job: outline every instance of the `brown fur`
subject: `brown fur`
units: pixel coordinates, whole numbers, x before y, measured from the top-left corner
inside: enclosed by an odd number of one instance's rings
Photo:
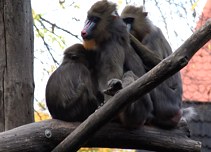
[[[84,46],[86,50],[95,50],[96,48],[96,41],[93,39],[89,40],[84,40],[83,42],[83,46]]]
[[[99,17],[100,19],[100,20],[95,28],[95,29],[92,34],[97,46],[101,46],[107,41],[111,41],[109,40],[113,39],[113,36],[118,39],[122,39],[117,41],[124,43],[128,43],[129,39],[127,34],[125,34],[124,28],[121,19],[117,17],[115,20],[115,17],[111,14],[116,11],[116,4],[106,1],[108,0],[103,0],[97,2],[92,6],[88,12],[87,17],[87,19],[91,18],[93,16]],[[118,24],[119,25],[114,25],[114,24]]]
[[[52,74],[49,79],[47,83],[46,90],[46,100],[47,106],[52,117],[52,118],[59,119],[66,121],[83,121],[91,114],[97,109],[98,105],[97,90],[95,87],[95,82],[92,77],[89,62],[91,60],[88,55],[88,53],[85,49],[82,44],[75,44],[65,50],[64,54],[64,58],[62,63]]]
[[[150,24],[151,24],[147,17],[147,12],[145,12],[143,11],[143,7],[141,6],[142,7],[137,7],[129,5],[125,7],[121,14],[121,18],[131,17],[134,18],[134,22],[132,26],[133,29],[135,29],[131,31],[131,35],[132,33],[138,40],[142,41],[145,36],[149,33],[150,33],[151,28]]]
[[[153,104],[153,110],[152,123],[153,123],[162,127],[175,127],[179,121],[181,117],[182,92],[182,84],[181,80],[180,73],[178,72],[150,92],[150,94]],[[170,55],[172,52],[171,48],[160,29],[154,25],[152,23],[147,17],[147,13],[143,11],[143,7],[127,6],[122,12],[120,17],[124,19],[129,17],[134,19],[132,23],[130,23],[131,27],[130,32],[141,42],[147,47],[163,58],[163,59]],[[144,63],[146,68],[148,63]]]
[[[146,72],[144,68],[141,60],[132,48],[131,48],[129,40],[129,35],[127,31],[126,26],[121,18],[117,15],[116,4],[109,2],[106,0],[101,0],[93,5],[88,12],[86,25],[82,31],[82,36],[84,41],[91,40],[95,40],[96,44],[96,59],[95,71],[100,91],[107,89],[109,80],[113,79],[117,79],[121,80],[124,73],[130,70],[133,72],[135,71],[140,77]],[[134,103],[128,105],[121,113],[119,118],[122,124],[128,127],[138,127],[144,123],[151,112],[152,108],[151,100],[148,94],[147,94]],[[106,102],[110,97],[105,95]],[[98,19],[97,22],[95,19],[93,22],[93,18]],[[93,23],[95,24],[88,24]]]
[[[90,31],[89,36],[88,34],[89,38],[83,37],[85,44],[89,41],[95,41],[96,47],[93,49],[95,49],[97,53],[96,64],[97,62],[95,69],[97,69],[96,73],[98,78],[99,86],[100,90],[104,90],[107,86],[107,83],[110,79],[115,78],[121,78],[123,74],[123,69],[125,57],[125,49],[128,48],[129,41],[129,37],[124,24],[120,17],[114,18],[115,17],[111,14],[116,11],[116,4],[106,1],[108,0],[103,0],[97,2],[92,6],[88,12],[87,17],[87,21],[91,21],[92,18],[99,18],[99,21],[98,21],[93,29],[86,29]]]

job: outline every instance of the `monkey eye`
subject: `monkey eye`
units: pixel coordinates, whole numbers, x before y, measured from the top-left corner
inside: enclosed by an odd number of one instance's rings
[[[126,17],[128,18],[124,18],[123,21],[127,24],[132,24],[134,20],[134,18],[130,17]]]
[[[77,55],[71,55],[70,58],[72,60],[78,60],[79,58],[79,56]]]
[[[99,22],[100,20],[100,18],[96,16],[92,16],[88,18],[89,20],[95,23]]]

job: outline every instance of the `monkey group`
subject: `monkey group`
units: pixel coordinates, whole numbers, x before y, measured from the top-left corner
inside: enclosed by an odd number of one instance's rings
[[[46,88],[46,103],[52,118],[73,122],[77,121],[82,122],[90,115],[104,102],[105,102],[120,89],[125,87],[150,70],[147,65],[150,64],[145,62],[136,52],[130,42],[129,33],[133,34],[139,41],[158,55],[164,59],[172,53],[171,47],[163,35],[160,29],[151,23],[147,16],[147,12],[142,11],[144,7],[126,6],[119,17],[115,4],[106,0],[102,0],[95,3],[88,11],[84,27],[81,32],[83,40],[83,44],[75,44],[65,50],[62,64],[55,70],[48,80]],[[128,128],[137,128],[146,124],[153,125],[165,128],[172,128],[177,126],[182,116],[182,83],[179,71],[154,89],[134,102],[128,105],[116,116],[119,122],[124,126]]]

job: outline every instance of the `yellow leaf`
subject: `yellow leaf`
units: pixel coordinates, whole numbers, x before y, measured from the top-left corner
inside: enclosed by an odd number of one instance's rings
[[[43,120],[51,119],[51,116],[49,114],[42,112],[38,111],[40,112],[36,111],[34,113],[35,122],[37,122]]]
[[[51,65],[50,69],[48,71],[49,73],[53,73],[56,69],[57,67],[53,65]]]
[[[198,0],[194,3],[193,4],[191,8],[192,11],[195,9],[199,1],[200,0]]]
[[[208,46],[208,50],[211,50],[211,43],[209,43]]]
[[[77,2],[74,6],[74,8],[80,9],[80,4],[78,3]]]
[[[120,5],[124,2],[122,0],[118,0],[117,4],[118,2],[118,5]]]

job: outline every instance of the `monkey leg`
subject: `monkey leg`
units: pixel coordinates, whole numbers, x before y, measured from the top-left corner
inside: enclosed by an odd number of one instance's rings
[[[120,111],[119,117],[122,124],[127,128],[138,128],[144,125],[150,116],[153,108],[150,96],[148,95],[150,94],[147,94],[141,98],[133,103],[130,104],[126,106],[126,107],[121,113]]]
[[[150,116],[152,112],[153,107],[151,99],[152,98],[148,95],[150,94],[147,94],[145,95],[136,101],[132,103],[130,103],[120,112],[119,117],[120,120],[123,125],[127,128],[137,128],[144,125],[147,120]],[[128,71],[123,75],[122,82],[123,88],[129,85],[133,82],[138,78],[132,71]]]
[[[151,119],[150,124],[166,129],[169,129],[177,127],[177,126],[179,123],[181,119],[182,115],[182,110],[180,109],[178,109],[177,113],[176,111],[174,115],[166,117],[156,116]]]

